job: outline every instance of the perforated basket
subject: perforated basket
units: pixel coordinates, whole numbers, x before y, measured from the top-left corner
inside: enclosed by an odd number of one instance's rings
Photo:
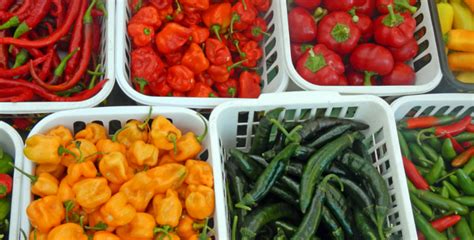
[[[0,147],[14,159],[15,166],[22,168],[23,162],[23,154],[22,150],[23,146],[23,142],[19,134],[11,126],[4,122],[0,121]],[[19,211],[20,207],[20,203],[21,183],[22,179],[21,174],[15,171],[13,175],[13,182],[11,200],[11,208],[9,222],[10,223],[9,230],[9,234],[7,239],[19,239],[20,235],[20,225],[19,227],[20,220],[20,216]]]
[[[120,87],[128,96],[139,104],[148,105],[165,105],[180,106],[194,108],[213,108],[222,103],[227,101],[236,100],[233,98],[201,98],[179,97],[162,97],[145,95],[133,89],[130,66],[131,62],[131,41],[127,32],[127,25],[132,14],[127,1],[119,0],[117,3],[117,21],[116,42],[118,51],[116,58],[117,80]],[[263,44],[263,58],[258,67],[258,71],[261,75],[262,82],[261,83],[263,93],[281,92],[286,90],[288,83],[288,77],[284,69],[284,60],[282,51],[283,47],[282,39],[282,30],[279,17],[280,9],[279,0],[273,0],[271,8],[266,14],[264,18],[267,21],[270,37],[266,37]]]
[[[225,172],[223,166],[228,156],[228,149],[236,148],[246,151],[250,148],[255,129],[264,112],[279,107],[286,107],[280,118],[289,122],[298,121],[298,122],[322,116],[330,116],[357,120],[370,125],[369,129],[363,132],[370,147],[369,149],[375,166],[386,181],[391,197],[391,207],[387,220],[392,227],[392,234],[400,239],[416,239],[416,232],[410,206],[409,197],[405,179],[394,120],[389,105],[380,98],[372,96],[342,96],[337,93],[321,92],[316,95],[309,92],[289,92],[285,93],[263,95],[257,100],[244,102],[240,101],[226,103],[219,106],[211,113],[210,122],[211,151],[214,171],[222,171],[221,179],[216,180],[216,188],[224,186],[225,182]],[[218,229],[221,236],[229,236],[230,225],[229,216],[224,204],[220,204],[219,212],[226,212],[225,216],[219,214],[218,219],[220,228]],[[215,198],[217,202],[225,202],[225,198],[219,199]]]
[[[63,125],[75,133],[83,129],[88,122],[95,122],[101,124],[106,128],[111,135],[125,124],[128,120],[135,119],[145,119],[149,111],[149,107],[141,106],[133,106],[131,107],[110,107],[85,109],[65,111],[52,114],[41,120],[30,132],[29,137],[35,134],[44,133],[53,128],[59,125]],[[196,133],[203,133],[205,128],[203,121],[196,112],[183,108],[161,107],[154,107],[152,113],[152,117],[159,115],[165,116],[169,119],[183,132],[192,131]],[[31,189],[31,182],[24,176],[22,184],[21,215],[21,227],[25,232],[29,232],[31,228],[29,221],[26,215],[26,208],[32,200]],[[207,153],[211,143],[208,136],[202,141],[203,151],[199,156],[200,159],[206,160],[212,165],[210,154]],[[29,173],[33,173],[35,165],[29,160],[26,157],[22,168]],[[221,195],[223,195],[223,189],[216,185],[215,190],[216,199]],[[221,173],[217,169],[213,169],[213,173],[217,181]],[[216,208],[214,215],[214,220],[219,215],[225,214]],[[214,229],[220,228],[219,222],[214,222]],[[220,203],[216,200],[216,204]]]
[[[104,78],[109,79],[107,83],[104,85],[102,90],[94,96],[86,100],[77,102],[48,102],[44,101],[30,102],[24,102],[12,103],[0,102],[0,114],[24,114],[47,113],[55,112],[63,110],[93,107],[99,105],[111,92],[115,83],[114,58],[114,54],[115,48],[114,44],[115,14],[115,1],[105,1],[107,9],[108,16],[103,18],[103,21],[101,27],[101,37],[99,61],[98,62],[103,66],[101,71],[106,73],[105,74]]]
[[[371,94],[381,96],[388,96],[407,95],[425,93],[434,89],[440,82],[443,75],[440,68],[439,51],[444,51],[440,44],[441,39],[435,37],[435,31],[433,26],[433,22],[438,20],[436,15],[431,13],[437,10],[435,1],[418,0],[418,10],[414,15],[417,24],[416,28],[415,37],[419,46],[419,51],[414,60],[409,63],[414,69],[416,73],[416,81],[414,85],[408,86],[326,86],[316,85],[309,82],[302,78],[296,70],[292,62],[290,44],[289,27],[298,27],[296,26],[288,26],[288,12],[287,1],[280,0],[282,20],[284,49],[286,64],[286,69],[290,77],[297,86],[304,90],[331,91],[335,91],[346,94]]]

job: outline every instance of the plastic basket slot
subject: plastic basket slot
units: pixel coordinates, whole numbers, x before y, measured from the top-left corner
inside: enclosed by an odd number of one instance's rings
[[[414,62],[414,68],[415,72],[417,72],[421,70],[424,67],[432,60],[432,57],[431,53],[428,53],[428,54],[419,59],[415,61]]]
[[[422,14],[418,14],[415,18],[414,16],[416,23],[417,26],[421,24],[424,18],[424,15]]]
[[[459,113],[466,107],[462,106],[459,106],[455,107],[450,113],[449,111],[449,115],[455,115],[455,116],[459,115]]]
[[[428,49],[429,45],[429,41],[427,40],[425,40],[420,43],[418,43],[419,48],[417,54],[414,59],[419,59],[421,55],[424,51]]]

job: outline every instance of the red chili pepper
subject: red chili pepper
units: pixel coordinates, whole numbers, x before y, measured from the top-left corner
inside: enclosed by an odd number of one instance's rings
[[[11,193],[12,187],[12,183],[13,181],[11,177],[7,174],[2,173],[1,175],[0,173],[0,198],[4,198],[6,196],[10,193]]]
[[[256,17],[252,25],[247,29],[246,29],[244,33],[246,37],[255,41],[259,42],[263,40],[265,35],[269,35],[267,32],[267,25],[266,21],[262,18],[260,17]]]
[[[474,156],[474,147],[470,147],[451,161],[451,165],[454,167],[460,167],[467,163],[469,159],[473,156]]]
[[[192,36],[192,42],[198,44],[204,43],[208,38],[209,38],[210,34],[209,30],[207,28],[201,27],[197,25],[190,25],[190,27],[189,27],[192,31],[191,38]]]
[[[292,42],[297,43],[302,43],[311,42],[315,40],[317,36],[317,25],[313,17],[305,8],[300,7],[292,8],[288,14],[289,28],[290,38]]]
[[[294,0],[294,3],[299,6],[302,7],[303,7],[311,11],[313,10],[321,4],[321,0]]]
[[[232,53],[238,53],[240,57],[243,57],[245,55],[241,50],[244,44],[245,45],[248,41],[252,40],[248,38],[241,32],[234,32],[229,39],[223,40],[223,43],[227,46],[228,46]]]
[[[54,5],[55,11],[50,11],[50,15],[56,17],[56,26],[59,26],[63,24],[65,16],[62,0],[52,0],[52,4]]]
[[[443,232],[450,227],[454,226],[455,224],[461,220],[461,216],[459,215],[448,215],[450,216],[445,216],[432,221],[431,222],[432,227],[436,229],[437,231],[442,232]]]
[[[92,29],[93,27],[92,42],[92,53],[94,53],[94,55],[99,55],[101,43],[102,34],[101,27],[101,23],[99,18],[95,18],[94,20],[93,18]]]
[[[29,73],[29,65],[28,63],[14,69],[10,69],[0,68],[0,77],[5,78],[10,78],[21,75]],[[46,56],[43,56],[32,60],[32,64],[35,66],[36,66],[44,62],[47,58]]]
[[[462,153],[465,150],[461,144],[454,138],[453,137],[452,135],[448,133],[447,135],[446,133],[446,137],[450,140],[452,145],[453,145],[453,147],[458,154]]]
[[[472,141],[467,141],[462,143],[462,147],[465,148],[469,148],[473,146],[474,146],[474,140],[470,140]]]
[[[158,49],[161,53],[168,54],[176,51],[186,44],[191,36],[192,30],[176,23],[171,22],[171,23],[166,24],[164,28],[157,34],[155,39],[156,45]]]
[[[251,1],[256,8],[262,13],[266,13],[269,9],[271,5],[271,1],[269,0],[251,0]]]
[[[167,76],[167,74],[168,73],[164,72],[160,74],[160,75],[157,80],[150,81],[148,85],[152,93],[157,96],[168,96],[172,95],[173,90],[168,84],[166,80]]]
[[[317,44],[314,48],[309,50],[298,60],[296,65],[296,69],[301,76],[306,80],[314,84],[323,85],[339,85],[342,76],[344,72],[344,66],[342,61],[339,55],[332,51],[322,44]]]
[[[173,16],[172,15],[174,11],[172,4],[171,4],[166,7],[162,9],[158,8],[158,14],[161,21],[168,21],[173,20]]]
[[[175,52],[171,53],[165,55],[166,63],[167,65],[171,66],[175,65],[179,65],[181,64],[181,60],[184,54],[184,53],[181,48],[180,50]]]
[[[5,11],[7,11],[15,1],[16,0],[5,0],[1,2],[0,3],[0,10]]]
[[[393,56],[395,61],[400,62],[404,62],[408,61],[412,59],[417,55],[419,48],[418,44],[415,38],[411,38],[408,42],[401,47],[399,48],[389,48],[389,49]]]
[[[164,9],[173,5],[170,3],[173,1],[171,0],[149,0],[150,3],[158,9]]]
[[[336,0],[338,1],[330,0],[323,0],[323,7],[324,5],[326,9],[331,12],[338,11],[348,11],[352,9],[353,7],[360,6],[364,4],[364,0]]]
[[[241,51],[246,56],[241,59],[244,60],[242,64],[243,66],[252,68],[257,66],[258,61],[262,58],[263,54],[263,50],[260,48],[258,43],[254,41],[248,41],[242,46]]]
[[[232,34],[235,30],[242,31],[248,28],[254,21],[257,16],[258,13],[256,8],[248,1],[250,0],[243,0],[236,2],[232,8],[232,17],[230,27],[230,31]]]
[[[368,42],[373,36],[373,24],[372,19],[368,16],[363,14],[359,14],[355,15],[354,11],[351,10],[350,13],[353,14],[353,21],[355,24],[359,29],[361,33],[360,41],[364,42]]]
[[[232,60],[231,54],[230,51],[224,43],[216,39],[212,38],[207,38],[205,47],[206,45],[205,51],[206,55],[210,62],[214,65],[222,65]]]
[[[396,62],[393,69],[390,74],[383,77],[382,80],[383,85],[413,85],[415,82],[416,75],[413,69],[409,66],[403,63],[399,62]]]
[[[418,240],[426,240],[425,236],[423,235],[424,234],[419,231],[417,231],[417,236]]]
[[[74,25],[68,50],[70,52],[74,51],[74,49],[76,49],[81,46],[83,30],[82,31],[83,27],[82,17],[74,24]],[[73,73],[76,68],[80,58],[80,54],[75,54],[68,62],[66,68],[66,75],[69,75]],[[80,9],[79,16],[83,16],[84,16],[85,12],[87,9],[87,1],[82,1]]]
[[[216,82],[224,82],[228,80],[233,71],[228,69],[231,65],[232,67],[232,63],[230,60],[229,62],[221,65],[211,65],[207,71],[207,72],[212,80]]]
[[[8,49],[7,45],[0,45],[0,68],[7,68],[8,66]],[[2,38],[6,36],[6,30],[2,30],[1,32],[0,30],[0,38]]]
[[[45,17],[48,14],[51,3],[51,0],[37,0],[32,8],[30,8],[30,14],[28,18],[26,18],[24,22],[26,23],[30,30],[36,27]]]
[[[202,24],[202,19],[201,12],[197,11],[192,11],[190,12],[185,9],[185,16],[183,20],[182,19],[182,24],[186,26],[199,25],[201,22]],[[208,32],[210,31],[206,28]]]
[[[199,45],[195,43],[191,43],[187,51],[185,53],[181,61],[183,65],[187,67],[191,70],[196,74],[200,74],[200,73],[205,71],[209,68],[210,64],[204,53]]]
[[[226,81],[221,83],[215,83],[215,86],[218,93],[220,97],[224,97],[233,98],[237,96],[238,94],[238,84],[237,80],[233,79],[230,79]]]
[[[202,17],[204,24],[215,34],[218,39],[220,39],[220,33],[225,33],[230,24],[232,16],[232,5],[229,3],[220,3],[218,4],[212,4],[207,10],[203,12]]]
[[[469,132],[474,133],[474,124],[470,124],[466,127],[466,131]]]
[[[437,136],[445,136],[448,134],[452,135],[450,136],[455,136],[465,131],[467,127],[471,122],[472,121],[472,117],[468,115],[456,122],[449,125],[441,126],[437,127],[434,129],[426,129],[426,131],[431,132],[434,130],[434,134]]]
[[[416,26],[416,21],[410,14],[406,13],[395,13],[391,5],[388,5],[389,14],[378,17],[374,24],[374,31],[375,41],[380,44],[385,46],[399,48],[401,47],[413,38]]]
[[[392,72],[394,65],[394,61],[390,51],[383,47],[375,44],[369,43],[361,44],[355,48],[350,57],[350,62],[353,68],[358,71],[364,72],[365,75],[364,80],[364,85],[371,85],[371,80],[372,76],[376,75],[380,75],[382,76],[390,74]],[[377,61],[373,61],[373,59],[377,59]]]
[[[403,167],[404,165],[405,172],[409,180],[413,183],[416,188],[423,190],[429,190],[429,185],[427,182],[419,172],[414,164],[408,159],[406,157],[402,157],[403,161]]]
[[[19,21],[23,21],[25,19],[29,16],[29,12],[31,4],[32,4],[32,0],[25,0],[20,7],[16,9],[12,9],[13,12],[8,12],[0,10],[0,20],[4,21],[9,19],[12,17],[17,16],[19,20]]]
[[[361,5],[356,7],[356,13],[358,14],[362,14],[366,15],[370,17],[372,17],[374,16],[376,12],[375,11],[375,0],[366,0],[363,2],[365,3]]]
[[[214,84],[214,82],[211,77],[207,72],[203,72],[195,76],[196,80],[199,82],[201,82],[207,85],[208,86],[212,87]]]
[[[291,51],[292,60],[295,65],[297,61],[305,52],[306,52],[314,46],[310,44],[303,44],[291,43],[290,47]]]
[[[180,3],[184,6],[190,8],[191,8],[196,11],[201,11],[206,10],[208,9],[210,5],[209,0],[180,0]]]
[[[451,116],[448,115],[444,116],[425,116],[410,118],[403,120],[399,123],[399,127],[407,129],[411,129],[426,128],[447,124],[455,120],[456,118],[455,116]]]
[[[261,85],[261,80],[260,76],[256,73],[254,72],[244,71],[240,74],[239,81],[239,89],[238,96],[241,98],[257,98],[260,96],[261,90],[260,83]]]
[[[217,97],[217,93],[212,90],[212,88],[208,86],[203,83],[199,82],[197,82],[194,86],[187,94],[188,97]]]
[[[32,77],[36,77],[40,79],[40,81],[44,82],[47,77],[49,76],[51,67],[52,67],[53,59],[55,51],[54,47],[50,46],[47,51],[47,58],[45,62],[44,62],[39,75],[37,76],[33,76],[34,72],[35,74],[34,70],[32,76]],[[52,84],[57,84],[52,82],[50,82],[58,79],[56,78],[52,78],[52,80],[49,82],[47,83]],[[32,68],[33,70],[35,69],[31,67],[31,63],[30,66],[30,73]]]
[[[130,20],[129,24],[144,24],[156,29],[161,26],[161,22],[158,11],[155,7],[151,6],[146,6],[148,7],[142,7]]]
[[[129,24],[127,28],[128,29],[128,33],[133,40],[133,42],[136,46],[141,47],[150,44],[155,35],[154,30],[152,27],[147,25],[138,23],[133,23],[135,24]]]
[[[357,45],[361,36],[361,32],[359,28],[353,23],[351,15],[345,12],[333,12],[323,17],[319,24],[318,28],[317,39],[318,43],[326,45],[330,49],[342,55],[350,53]]]
[[[133,50],[131,54],[131,70],[132,78],[144,78],[147,82],[151,82],[156,81],[164,70],[165,67],[163,62],[151,47],[144,47]]]
[[[167,82],[172,89],[177,91],[184,92],[190,91],[193,88],[195,84],[194,74],[190,69],[185,66],[181,65],[177,65],[170,67],[168,70],[167,78]]]
[[[0,102],[23,102],[31,100],[34,97],[33,93],[30,89],[22,87],[12,87],[14,88],[2,89],[0,87]]]
[[[404,12],[408,11],[413,14],[417,11],[417,9],[414,5],[416,4],[416,0],[377,0],[376,3],[377,10],[378,10],[380,14],[385,14],[389,13],[388,6],[390,5],[394,6],[394,10],[398,12]]]

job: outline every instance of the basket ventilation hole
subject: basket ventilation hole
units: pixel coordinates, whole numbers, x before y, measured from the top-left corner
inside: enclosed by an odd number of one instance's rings
[[[423,57],[419,59],[414,62],[414,68],[415,72],[417,72],[419,71],[429,63],[430,63],[432,59],[432,55],[430,54],[428,54]]]
[[[121,122],[118,120],[111,120],[109,123],[109,135],[112,135],[121,128]]]
[[[436,115],[444,115],[449,108],[449,106],[444,106],[440,108],[435,114]]]
[[[84,122],[80,121],[76,121],[75,123],[74,121],[73,127],[74,135],[78,132],[84,129],[85,129],[86,124]]]
[[[420,115],[421,116],[427,116],[431,115],[431,114],[435,107],[434,106],[430,106],[426,108],[425,108]]]
[[[357,112],[358,107],[349,107],[346,112],[345,118],[353,118]]]
[[[450,115],[457,116],[459,113],[464,107],[465,106],[458,106],[452,110],[449,114]]]
[[[333,117],[339,117],[342,111],[342,108],[340,107],[335,107],[337,108],[333,108],[331,111],[330,116]]]
[[[414,36],[417,41],[421,39],[421,38],[425,36],[427,29],[426,31],[426,27],[422,27],[417,31],[415,32]]]
[[[413,117],[416,115],[421,108],[420,106],[416,106],[409,110],[408,113],[404,116],[408,118]]]
[[[320,117],[324,117],[326,114],[327,108],[321,108],[317,109],[315,116],[315,118]]]

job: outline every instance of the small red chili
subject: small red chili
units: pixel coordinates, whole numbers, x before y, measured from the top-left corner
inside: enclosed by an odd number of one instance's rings
[[[177,65],[170,67],[168,70],[167,78],[167,82],[172,89],[178,91],[182,92],[186,92],[192,89],[193,88],[195,83],[194,74],[190,69],[182,65]]]

